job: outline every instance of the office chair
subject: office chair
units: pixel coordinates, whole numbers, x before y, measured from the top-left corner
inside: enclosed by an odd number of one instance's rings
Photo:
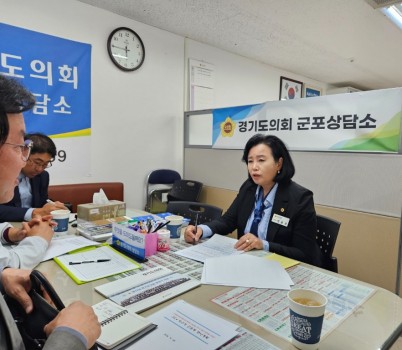
[[[341,223],[325,216],[317,215],[317,232],[316,239],[322,253],[323,262],[322,267],[326,269],[334,272],[338,272],[337,258],[332,256]]]
[[[172,187],[168,194],[168,202],[173,201],[186,201],[197,202],[203,186],[203,183],[197,181],[180,179],[174,182]]]
[[[167,211],[173,214],[179,215],[184,217],[190,219],[190,224],[195,225],[196,218],[198,212],[198,219],[197,223],[200,224],[208,222],[221,217],[222,213],[222,209],[218,207],[204,203],[184,201],[173,201],[167,203]]]
[[[168,193],[172,187],[174,182],[181,179],[181,175],[177,171],[169,169],[157,169],[150,172],[147,177],[146,182],[146,200],[145,211],[153,213],[157,213],[166,212],[167,198]]]

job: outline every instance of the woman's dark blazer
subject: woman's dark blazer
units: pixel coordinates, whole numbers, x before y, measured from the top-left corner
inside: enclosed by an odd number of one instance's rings
[[[321,267],[321,252],[316,241],[316,216],[313,198],[313,193],[309,190],[292,181],[286,184],[279,184],[273,205],[267,234],[265,239],[269,242],[269,251]],[[221,218],[205,224],[211,228],[212,232],[225,235],[230,233],[237,229],[239,239],[243,234],[249,217],[254,208],[255,202],[255,194],[257,186],[252,180],[248,179],[242,185],[236,198],[227,211]],[[274,213],[290,219],[287,227],[283,226],[271,221]]]
[[[5,204],[0,205],[0,222],[20,222],[24,221],[25,214],[29,208],[21,208],[21,199],[18,186],[16,186],[14,191],[14,195],[13,199],[9,202]],[[48,171],[43,171],[42,173],[34,177],[30,180],[32,195],[32,204],[31,208],[40,208],[44,206],[48,197],[49,175]]]

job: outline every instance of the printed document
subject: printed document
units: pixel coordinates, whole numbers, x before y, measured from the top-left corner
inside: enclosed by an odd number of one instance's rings
[[[220,235],[215,233],[211,238],[204,242],[184,249],[176,252],[178,255],[204,263],[206,259],[212,257],[216,257],[239,254],[244,253],[235,249],[234,246],[236,244],[237,240],[229,237]]]
[[[155,344],[159,344],[162,350],[187,350],[191,349],[204,350],[216,349],[226,343],[239,334],[237,330],[238,325],[192,305],[182,300],[178,300],[146,318],[159,326],[158,328],[143,338],[137,341],[134,345],[126,349],[155,349]]]

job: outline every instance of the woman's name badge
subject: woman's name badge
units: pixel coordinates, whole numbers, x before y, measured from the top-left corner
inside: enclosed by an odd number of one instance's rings
[[[276,223],[283,226],[287,227],[289,222],[289,218],[276,214],[274,214],[272,218],[272,222]]]

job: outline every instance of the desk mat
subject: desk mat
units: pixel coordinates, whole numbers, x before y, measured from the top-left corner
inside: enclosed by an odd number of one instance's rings
[[[287,270],[295,285],[294,287],[314,289],[326,295],[328,302],[325,312],[324,321],[321,336],[321,340],[334,329],[365,301],[374,293],[375,289],[332,275],[317,271],[299,265]],[[283,290],[248,288],[239,287],[216,297],[211,301],[259,325],[272,333],[285,339],[291,342],[291,334],[289,318],[289,311],[287,295],[287,291]]]
[[[197,280],[201,280],[203,265],[202,263],[179,256],[175,252],[190,246],[192,245],[178,240],[176,241],[171,240],[170,245],[170,250],[166,252],[158,252],[154,255],[147,257],[148,261],[141,264],[142,271],[161,266],[165,267],[171,270],[171,271],[186,275],[193,278]],[[117,275],[108,277],[107,280],[110,281],[114,281],[121,278],[135,274],[139,272],[138,270],[133,270]]]

